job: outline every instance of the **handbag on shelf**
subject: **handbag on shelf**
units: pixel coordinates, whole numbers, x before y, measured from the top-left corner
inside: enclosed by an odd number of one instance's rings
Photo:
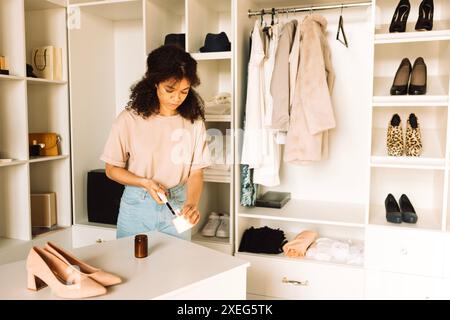
[[[46,46],[40,47],[33,48],[32,52],[31,63],[32,67],[35,73],[38,78],[42,78],[50,80],[62,80],[62,48],[57,48],[53,46]]]
[[[60,143],[61,137],[56,133],[29,133],[29,144],[31,148],[31,146],[40,145],[40,149],[39,156],[56,156],[60,155]]]

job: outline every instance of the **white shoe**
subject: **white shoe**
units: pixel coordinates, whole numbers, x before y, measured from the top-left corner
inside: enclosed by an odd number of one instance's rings
[[[220,218],[219,220],[219,215],[215,212],[211,212],[211,214],[209,215],[207,223],[206,223],[201,232],[202,235],[207,237],[211,237],[215,236],[217,230],[221,222]]]
[[[216,237],[223,238],[229,238],[229,215],[227,214],[221,214],[219,220],[220,220],[220,224],[216,231]]]

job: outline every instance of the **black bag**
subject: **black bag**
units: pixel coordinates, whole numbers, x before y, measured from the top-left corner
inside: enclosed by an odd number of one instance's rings
[[[274,254],[278,254],[283,252],[282,246],[288,242],[285,237],[284,231],[278,229],[274,230],[266,226],[262,228],[257,228],[251,227],[244,231],[238,251],[241,252],[261,253]]]
[[[114,225],[116,225],[120,207],[121,198],[124,190],[124,186],[112,180],[107,177],[104,169],[100,169],[96,170],[92,170],[88,172],[87,185],[87,201],[88,221],[93,222]]]
[[[164,46],[165,45],[174,45],[178,46],[184,50],[186,49],[185,46],[185,34],[183,33],[179,34],[169,34],[165,36]]]

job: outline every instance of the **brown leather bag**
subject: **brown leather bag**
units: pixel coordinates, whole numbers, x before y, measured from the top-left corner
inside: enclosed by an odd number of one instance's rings
[[[40,150],[40,156],[57,156],[60,154],[59,150],[60,136],[56,133],[29,133],[29,145],[39,144],[43,147]]]

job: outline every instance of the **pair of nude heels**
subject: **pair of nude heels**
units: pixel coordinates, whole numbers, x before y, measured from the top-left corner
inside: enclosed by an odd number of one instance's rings
[[[122,282],[121,278],[115,275],[111,274],[89,265],[51,242],[47,242],[46,246],[42,249],[34,246],[30,251],[27,259],[28,289],[36,291],[48,285],[52,290],[55,295],[64,298],[85,298],[97,296],[105,294],[107,291],[105,287],[115,285]]]

